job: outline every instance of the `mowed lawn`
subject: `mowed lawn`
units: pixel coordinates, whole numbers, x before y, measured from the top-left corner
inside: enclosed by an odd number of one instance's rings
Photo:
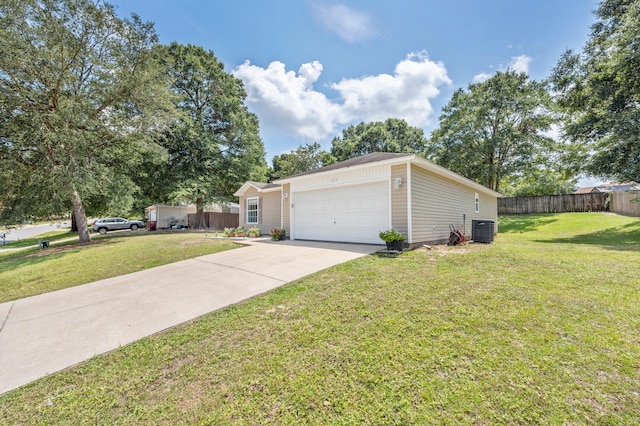
[[[635,424],[640,421],[640,220],[608,214],[581,213],[500,218],[500,233],[494,244],[450,248],[420,249],[394,257],[371,255],[321,272],[248,301],[211,314],[48,377],[0,397],[0,419],[7,424],[431,424]]]
[[[77,244],[77,233],[70,232],[51,234],[47,237],[52,243],[49,249],[30,248],[17,251],[0,251],[0,303],[95,281],[220,251],[237,247],[231,241],[206,239],[204,233],[177,232],[173,233],[157,233],[122,231],[109,233],[106,237],[94,235],[92,244]],[[6,247],[23,246],[28,243],[37,244],[38,237],[12,244]],[[76,242],[54,242],[71,238]]]

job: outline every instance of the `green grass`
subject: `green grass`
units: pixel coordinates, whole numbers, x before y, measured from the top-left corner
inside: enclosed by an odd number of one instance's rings
[[[0,249],[7,248],[23,248],[27,247],[36,246],[39,244],[39,240],[42,239],[48,240],[51,243],[62,240],[67,239],[73,238],[77,238],[78,236],[77,232],[71,232],[67,229],[68,230],[57,230],[41,234],[37,236],[23,239],[17,241],[13,241],[5,244],[0,244]],[[11,234],[8,234],[7,238],[11,238]]]
[[[0,252],[0,303],[111,277],[233,248],[232,241],[205,239],[203,233],[155,233],[122,231],[110,233],[106,237],[93,235],[93,242],[88,245],[79,244],[75,241],[51,245],[49,249],[29,248],[17,251]],[[56,239],[72,237],[78,235],[67,232],[59,236],[48,238],[52,242]]]
[[[417,250],[393,258],[372,255],[318,273],[241,304],[232,306],[51,376],[0,397],[0,416],[6,423],[39,424],[577,424],[638,424],[640,417],[640,220],[612,215],[583,213],[500,218],[500,233],[494,244]]]

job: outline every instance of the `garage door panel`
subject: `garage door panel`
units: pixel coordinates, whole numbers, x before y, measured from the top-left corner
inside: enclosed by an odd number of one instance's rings
[[[294,238],[299,239],[370,243],[381,244],[378,235],[379,231],[389,228],[389,208],[388,181],[319,190],[307,191],[294,194],[293,222],[294,228]]]

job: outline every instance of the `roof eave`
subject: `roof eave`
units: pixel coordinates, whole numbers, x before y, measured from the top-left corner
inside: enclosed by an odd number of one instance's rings
[[[263,193],[270,192],[281,191],[281,187],[280,186],[269,188],[261,188],[249,181],[247,181],[233,194],[234,196],[239,197],[243,195],[249,188],[250,187],[254,188],[258,193]]]
[[[462,184],[472,187],[478,191],[493,196],[501,198],[502,194],[475,182],[450,170],[438,165],[435,163],[418,156],[414,156],[412,163],[431,171],[439,175]]]
[[[414,154],[408,154],[408,155],[375,162],[372,162],[339,168],[315,173],[298,176],[287,177],[279,179],[273,181],[273,183],[284,184],[289,183],[293,181],[310,177],[324,176],[325,175],[348,170],[356,170],[373,166],[400,164],[409,162],[417,156]]]
[[[293,181],[310,177],[320,176],[346,170],[355,170],[370,167],[374,165],[391,165],[409,163],[415,164],[423,168],[431,171],[439,175],[473,188],[478,191],[496,197],[501,197],[501,194],[460,175],[421,157],[415,154],[410,154],[405,156],[374,162],[352,166],[311,174],[290,177],[274,180],[274,183],[283,184]]]

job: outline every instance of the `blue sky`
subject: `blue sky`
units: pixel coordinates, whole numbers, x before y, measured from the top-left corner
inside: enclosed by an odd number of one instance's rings
[[[349,125],[363,121],[381,121],[389,117],[405,118],[411,125],[423,128],[427,136],[437,127],[440,110],[449,101],[453,91],[508,67],[527,72],[534,79],[546,79],[565,49],[582,50],[595,18],[591,12],[599,6],[597,0],[397,0],[393,1],[363,0],[328,1],[322,0],[223,1],[219,0],[111,0],[122,18],[135,12],[144,20],[153,22],[162,43],[178,42],[196,44],[212,51],[225,65],[225,69],[243,80],[248,94],[247,107],[258,115],[269,164],[273,156],[293,149],[304,143],[320,142],[325,149],[329,149],[331,139]]]

